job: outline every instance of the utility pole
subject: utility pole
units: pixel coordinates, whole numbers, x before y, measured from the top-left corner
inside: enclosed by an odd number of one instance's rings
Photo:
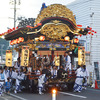
[[[92,60],[91,62],[92,58],[92,35],[90,35],[90,65],[92,65]],[[93,11],[91,15],[90,13],[91,22],[90,23],[90,27],[92,27],[93,23],[93,17],[94,13]]]
[[[16,6],[21,4],[20,0],[10,0],[9,4],[14,5],[14,9],[13,7],[14,11],[14,18],[10,18],[13,19],[14,19],[14,27],[16,27],[16,13],[18,8]]]
[[[14,0],[14,27],[16,27],[16,0]]]

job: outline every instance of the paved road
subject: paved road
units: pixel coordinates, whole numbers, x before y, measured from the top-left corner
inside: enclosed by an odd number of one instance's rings
[[[0,97],[0,100],[20,100],[16,98],[6,94],[4,94],[4,95]]]
[[[80,93],[68,92],[58,92],[57,95],[57,100],[100,100],[100,90],[88,89],[89,90],[85,90]],[[0,97],[0,100],[52,100],[52,97],[50,93],[48,93],[41,95],[30,93],[19,93],[15,94],[10,94],[13,96],[9,96],[7,95],[3,97]]]

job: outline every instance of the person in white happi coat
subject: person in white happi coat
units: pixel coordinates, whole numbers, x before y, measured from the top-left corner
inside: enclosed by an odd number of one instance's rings
[[[74,86],[73,90],[74,88],[74,92],[81,92],[82,90],[82,86],[84,75],[84,70],[82,66],[80,67],[76,70],[76,78]]]
[[[9,78],[11,82],[11,80],[13,71],[12,67],[9,67],[9,69],[7,73],[7,78]]]
[[[22,68],[21,67],[20,72],[17,71],[16,84],[16,88],[14,92],[16,93],[21,91],[21,87],[20,86],[21,81],[24,80],[25,76],[25,75]]]
[[[86,67],[86,65],[83,66],[84,70],[84,80],[82,89],[86,89],[87,85],[87,81],[89,76],[89,73]]]
[[[7,78],[9,78],[11,83],[11,89],[13,87],[12,80],[12,75],[14,72],[12,67],[10,67],[7,73]]]
[[[2,67],[0,67],[0,96],[2,96],[3,91],[4,83],[7,82],[7,78],[4,72],[3,71]]]
[[[4,66],[4,72],[7,77],[8,70],[9,71],[7,67],[8,66]]]
[[[42,92],[43,90],[43,86],[45,85],[42,85],[46,82],[45,81],[46,74],[43,74],[39,76],[38,80],[38,84],[39,94],[43,94]]]
[[[56,66],[53,66],[53,69],[51,70],[51,74],[53,77],[54,78],[58,77],[57,76],[57,70]]]
[[[69,52],[65,52],[65,59],[64,57],[65,63],[65,71],[69,71],[67,70],[71,71],[71,57],[69,56]]]
[[[35,71],[36,76],[37,75],[40,75],[41,73],[40,68],[38,66]]]
[[[14,68],[19,70],[17,71],[20,71],[20,66],[21,68],[20,63],[20,56],[17,60],[17,62],[15,62]]]

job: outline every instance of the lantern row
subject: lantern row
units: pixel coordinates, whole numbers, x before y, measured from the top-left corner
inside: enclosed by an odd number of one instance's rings
[[[24,41],[24,38],[22,37],[18,37],[20,38],[10,41],[10,45],[18,44]]]

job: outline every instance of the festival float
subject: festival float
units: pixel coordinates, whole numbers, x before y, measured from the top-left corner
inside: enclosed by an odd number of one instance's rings
[[[71,52],[70,56],[71,56],[72,65],[74,61],[74,57],[78,57],[78,65],[82,65],[81,64],[85,65],[85,49],[84,47],[79,45],[79,39],[76,37],[89,34],[93,35],[93,31],[91,27],[82,28],[82,25],[78,25],[76,24],[75,15],[73,15],[73,12],[65,6],[60,4],[53,4],[46,7],[42,7],[42,9],[35,20],[34,26],[27,25],[26,27],[19,27],[8,30],[4,35],[6,40],[10,40],[10,44],[15,46],[14,50],[15,49],[19,54],[19,55],[21,62],[21,66],[27,67],[31,67],[33,71],[34,70],[38,67],[44,68],[43,67],[42,65],[50,64],[53,62],[54,65],[57,66],[63,65],[65,63],[62,61],[62,57],[65,56],[65,52],[67,51]],[[53,86],[58,86],[59,88],[59,84],[65,85],[73,84],[75,80],[75,73],[72,72],[71,76],[67,71],[66,73],[62,73],[62,78],[60,79],[53,79],[49,78],[48,81],[48,87],[50,84],[51,88]],[[29,78],[31,80],[35,80],[39,77],[33,76],[35,75],[30,75]],[[43,61],[44,56],[48,56],[49,60],[48,58],[46,62]],[[37,58],[33,55],[36,54],[40,57],[40,60],[36,59]],[[7,61],[10,62],[9,59],[13,59],[7,56]],[[9,64],[6,66],[11,66],[11,63],[7,63]],[[7,51],[7,55],[8,53],[10,51]],[[41,62],[43,62],[42,64],[41,66]],[[94,33],[96,33],[95,30]],[[78,54],[77,52],[78,50]]]

